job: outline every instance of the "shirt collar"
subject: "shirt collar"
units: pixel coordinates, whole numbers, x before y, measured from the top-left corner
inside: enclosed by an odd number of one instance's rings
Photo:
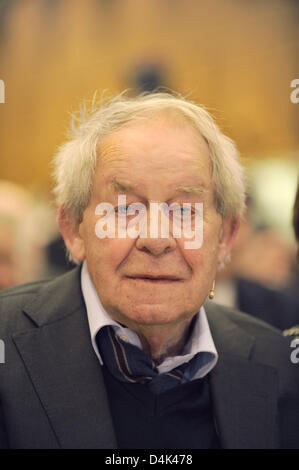
[[[192,333],[185,347],[182,355],[166,358],[157,368],[160,373],[165,373],[192,359],[196,353],[203,353],[204,358],[202,367],[197,372],[192,380],[205,376],[215,366],[218,359],[218,355],[210,330],[204,307],[202,306],[197,314]],[[141,344],[138,336],[135,332],[113,320],[104,308],[97,293],[89,273],[86,260],[84,261],[81,272],[81,287],[86,307],[91,339],[93,348],[101,364],[104,365],[98,349],[96,341],[96,336],[99,330],[105,326],[113,326],[119,337],[125,341],[127,341],[141,349]]]

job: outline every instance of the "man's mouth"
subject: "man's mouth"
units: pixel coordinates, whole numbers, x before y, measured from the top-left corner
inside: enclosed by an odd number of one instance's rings
[[[169,275],[159,275],[155,276],[146,274],[141,274],[143,275],[130,276],[126,276],[127,278],[139,281],[149,282],[156,283],[163,283],[178,282],[183,280],[175,276]]]

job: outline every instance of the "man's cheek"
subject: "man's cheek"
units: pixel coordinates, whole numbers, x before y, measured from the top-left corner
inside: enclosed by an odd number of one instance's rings
[[[199,277],[203,272],[208,273],[210,268],[213,266],[217,257],[217,249],[215,245],[210,244],[210,245],[198,249],[192,250],[184,250],[184,257],[185,261],[188,265],[192,272],[193,277]]]
[[[202,248],[198,248],[200,249],[185,249],[183,250],[183,254],[185,261],[192,270],[193,270],[197,267],[202,265],[204,261],[204,254]]]
[[[123,262],[128,255],[133,244],[127,241],[129,240],[110,239],[102,240],[101,247],[98,248],[101,249],[101,257],[105,259],[105,263],[113,268],[119,266],[119,264]]]

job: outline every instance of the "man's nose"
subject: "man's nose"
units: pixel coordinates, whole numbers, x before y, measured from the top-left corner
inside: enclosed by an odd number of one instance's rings
[[[143,228],[136,242],[136,248],[139,250],[146,251],[154,256],[158,256],[164,253],[168,253],[176,248],[176,242],[173,236],[170,221],[165,215],[162,208],[158,202],[151,202],[149,210],[146,213],[142,224]],[[143,224],[146,220],[146,225]]]
[[[136,242],[136,248],[148,252],[155,256],[158,256],[173,250],[176,246],[176,242],[172,235],[169,222],[158,203],[151,203],[150,209],[146,214],[146,221],[147,223]]]
[[[167,253],[175,249],[176,245],[175,239],[171,237],[167,238],[153,238],[147,237],[145,238],[138,238],[136,242],[136,248],[139,250],[144,251],[153,255],[154,256],[159,256],[163,254]]]

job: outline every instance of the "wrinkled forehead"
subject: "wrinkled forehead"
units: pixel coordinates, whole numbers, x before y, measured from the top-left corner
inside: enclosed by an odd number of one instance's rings
[[[109,193],[136,194],[152,200],[167,200],[180,194],[201,196],[205,194],[212,200],[213,186],[210,150],[204,138],[188,123],[176,120],[167,120],[164,116],[160,118],[133,122],[104,137],[99,146],[99,157],[94,179],[93,191],[100,198],[108,197]]]
[[[106,166],[111,163],[131,161],[135,166],[142,167],[158,165],[159,166],[177,167],[189,165],[194,167],[194,172],[198,169],[202,170],[204,165],[211,173],[212,167],[209,147],[206,140],[189,120],[180,114],[167,114],[163,113],[158,115],[147,117],[129,122],[102,138],[98,145],[98,164]]]

